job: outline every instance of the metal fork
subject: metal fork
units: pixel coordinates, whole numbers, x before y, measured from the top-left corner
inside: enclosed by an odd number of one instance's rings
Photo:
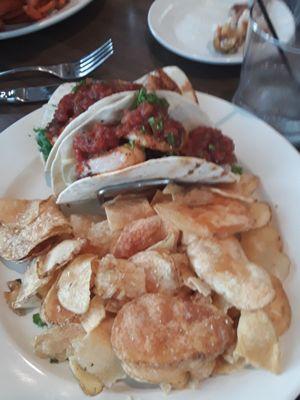
[[[113,43],[111,39],[110,39],[104,43],[104,44],[81,59],[74,62],[47,66],[29,66],[13,68],[5,71],[0,71],[0,77],[21,72],[26,72],[35,71],[48,73],[57,77],[63,80],[72,80],[85,77],[102,64],[113,54]]]

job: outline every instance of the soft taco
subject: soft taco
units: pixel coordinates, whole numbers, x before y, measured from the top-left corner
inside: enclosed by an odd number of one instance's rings
[[[98,108],[110,103],[109,97],[122,92],[139,90],[142,86],[150,90],[155,90],[162,89],[177,92],[193,102],[197,102],[197,98],[190,82],[184,72],[177,67],[173,66],[169,66],[151,72],[134,82],[129,82],[121,80],[99,81],[100,80],[87,79],[78,83],[65,83],[58,87],[51,97],[48,103],[44,108],[44,113],[40,128],[37,129],[37,143],[46,163],[45,168],[46,173],[49,172],[58,147],[64,138],[81,124],[85,119],[85,113],[94,105]]]
[[[235,163],[234,145],[231,139],[223,135],[219,130],[212,128],[208,118],[199,107],[175,92],[160,90],[148,93],[144,87],[137,91],[129,91],[111,96],[110,103],[88,112],[85,121],[64,138],[57,151],[51,170],[52,191],[58,198],[58,203],[65,203],[96,198],[98,190],[105,186],[124,182],[163,177],[176,178],[186,182],[214,183],[219,182],[231,182],[237,179],[229,167]]]

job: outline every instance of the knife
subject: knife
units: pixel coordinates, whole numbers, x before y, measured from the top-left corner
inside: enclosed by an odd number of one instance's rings
[[[26,103],[43,102],[48,101],[53,92],[58,88],[59,84],[52,84],[54,85],[43,86],[27,87],[12,89],[4,90],[0,90],[0,103],[9,103],[11,104]]]

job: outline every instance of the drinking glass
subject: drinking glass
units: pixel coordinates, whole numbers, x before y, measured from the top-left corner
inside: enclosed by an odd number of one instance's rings
[[[233,98],[234,103],[257,115],[275,128],[296,146],[300,146],[300,0],[285,1],[281,0],[264,0],[268,12],[280,40],[275,39],[268,31],[266,23],[258,3],[254,1],[250,14],[250,19],[245,47],[244,61],[242,67],[239,86]]]

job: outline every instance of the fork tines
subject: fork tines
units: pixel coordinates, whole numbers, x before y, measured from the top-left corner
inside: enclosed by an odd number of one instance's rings
[[[95,50],[88,54],[77,62],[76,63],[77,73],[78,77],[83,77],[87,75],[95,69],[97,68],[109,58],[114,52],[112,39],[110,38],[101,46]]]

